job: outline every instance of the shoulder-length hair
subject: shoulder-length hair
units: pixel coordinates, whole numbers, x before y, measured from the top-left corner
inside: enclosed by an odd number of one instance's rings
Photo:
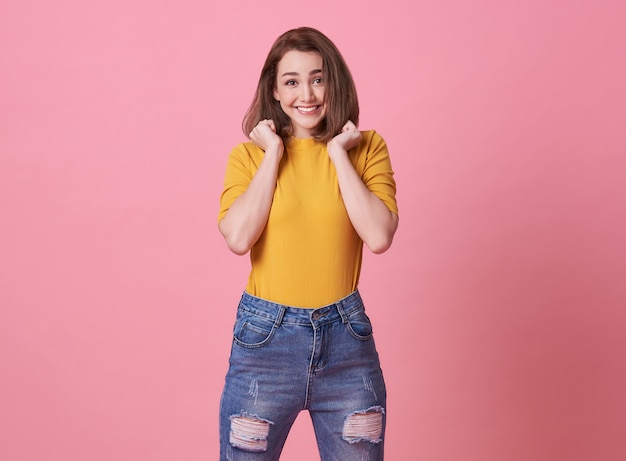
[[[277,65],[288,51],[315,52],[321,54],[325,87],[325,102],[326,110],[325,117],[314,133],[314,138],[320,141],[327,142],[340,132],[349,120],[358,126],[359,108],[356,88],[350,71],[340,52],[331,40],[318,30],[307,27],[301,27],[284,32],[273,44],[262,69],[254,98],[243,120],[242,129],[247,137],[260,120],[269,119],[274,121],[278,135],[285,139],[292,135],[293,130],[291,121],[281,108],[279,101],[275,100],[274,93],[277,83]]]

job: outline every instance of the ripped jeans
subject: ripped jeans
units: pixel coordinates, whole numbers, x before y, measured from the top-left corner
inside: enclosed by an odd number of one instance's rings
[[[244,293],[238,307],[229,367],[220,405],[220,461],[278,461],[291,427],[300,411],[308,410],[313,423],[321,461],[383,461],[386,391],[371,328],[360,294],[356,291],[337,302],[317,309],[295,308],[275,303]]]

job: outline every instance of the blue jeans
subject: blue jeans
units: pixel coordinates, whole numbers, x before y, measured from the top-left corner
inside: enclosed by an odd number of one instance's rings
[[[312,420],[322,461],[382,461],[384,447],[386,390],[372,334],[372,328],[359,293],[355,292],[330,305],[315,309],[297,308],[279,304],[244,293],[238,307],[229,367],[220,405],[220,449],[222,461],[278,461],[290,429],[300,411],[308,410]]]

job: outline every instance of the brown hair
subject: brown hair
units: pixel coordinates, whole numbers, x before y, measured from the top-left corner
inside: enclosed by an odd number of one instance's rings
[[[321,54],[325,84],[325,96],[326,114],[324,119],[317,128],[314,138],[320,141],[327,142],[340,132],[347,121],[351,121],[358,126],[359,108],[355,85],[348,67],[339,51],[332,41],[316,29],[306,27],[302,27],[284,32],[273,44],[262,69],[254,98],[243,120],[242,128],[247,137],[260,120],[273,119],[278,133],[284,140],[292,134],[292,126],[291,121],[281,108],[279,102],[272,96],[277,83],[277,65],[288,51],[315,52]]]

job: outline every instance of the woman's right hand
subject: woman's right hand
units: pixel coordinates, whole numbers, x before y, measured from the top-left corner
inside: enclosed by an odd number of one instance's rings
[[[276,129],[274,121],[265,119],[267,120],[261,120],[249,134],[251,141],[266,152],[275,149],[279,156],[282,156],[283,150],[283,142],[281,137],[276,133]]]
[[[242,255],[248,252],[256,242],[266,226],[276,186],[279,167],[284,149],[282,138],[277,135],[275,125],[272,120],[262,120],[254,128],[249,135],[251,141],[265,152],[263,159],[247,188],[232,204],[224,217],[219,223],[219,228],[228,246],[234,253]]]

